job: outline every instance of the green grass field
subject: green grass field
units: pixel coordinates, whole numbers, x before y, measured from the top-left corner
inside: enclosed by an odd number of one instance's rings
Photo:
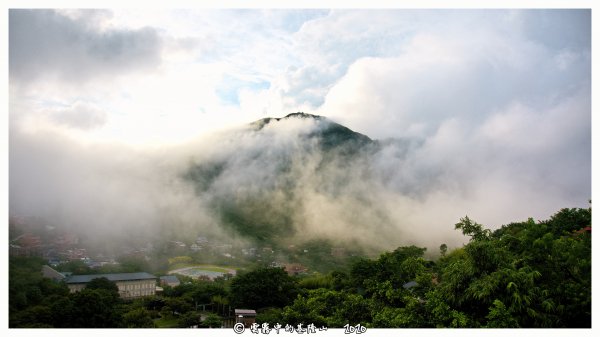
[[[227,273],[232,269],[237,271],[241,268],[237,267],[229,266],[227,268],[219,266],[214,265],[210,265],[200,264],[201,265],[190,263],[179,263],[173,265],[169,267],[170,269],[169,273],[175,270],[185,268],[191,268],[191,267],[205,270],[214,272]]]

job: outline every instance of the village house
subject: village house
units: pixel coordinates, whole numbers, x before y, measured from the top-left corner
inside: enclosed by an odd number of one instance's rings
[[[255,310],[245,309],[235,309],[235,311],[236,323],[240,323],[244,324],[245,328],[249,328],[255,323],[256,319],[256,312]]]
[[[289,263],[291,264],[286,264],[284,265],[284,269],[288,274],[288,275],[292,276],[306,273],[308,269],[304,266],[298,263]]]
[[[42,241],[40,237],[30,233],[26,233],[10,241],[9,251],[10,255],[17,256],[42,256]]]
[[[164,286],[165,285],[169,285],[167,286],[174,287],[180,285],[180,282],[178,278],[174,275],[167,275],[163,276],[160,276],[160,284]]]

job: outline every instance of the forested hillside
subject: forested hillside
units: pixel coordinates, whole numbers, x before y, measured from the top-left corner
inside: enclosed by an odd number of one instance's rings
[[[401,247],[392,252],[382,254],[377,260],[363,260],[353,265],[348,275],[336,272],[331,274],[323,286],[309,290],[280,312],[275,319],[287,322],[310,322],[339,327],[347,323],[364,325],[370,327],[402,327],[406,328],[471,327],[507,328],[528,327],[539,328],[562,327],[591,327],[591,222],[591,212],[587,209],[563,209],[548,220],[537,223],[530,219],[526,222],[512,223],[492,232],[465,216],[455,227],[472,239],[464,247],[447,252],[444,244],[441,248],[441,258],[434,263],[423,258],[424,249],[416,247]]]
[[[185,327],[195,325],[203,327],[219,327],[234,307],[257,309],[257,323],[306,324],[339,328],[347,324],[381,328],[515,328],[519,327],[544,328],[562,327],[577,328],[591,327],[591,209],[563,209],[547,220],[537,222],[533,220],[508,224],[492,231],[466,217],[454,226],[471,240],[462,247],[450,251],[442,244],[438,260],[424,259],[425,248],[409,246],[383,253],[376,259],[364,258],[354,262],[347,270],[333,270],[325,274],[315,273],[309,276],[293,277],[278,268],[262,268],[240,273],[234,278],[211,281],[186,279],[181,285],[173,288],[166,287],[163,295],[141,299],[131,302],[123,302],[112,287],[100,284],[75,294],[69,294],[65,285],[42,278],[39,271],[45,261],[34,258],[10,258],[9,307],[10,327]]]

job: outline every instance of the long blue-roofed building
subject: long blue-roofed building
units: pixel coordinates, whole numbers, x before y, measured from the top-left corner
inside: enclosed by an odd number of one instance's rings
[[[72,275],[65,273],[61,273],[48,266],[44,266],[42,269],[43,276],[49,278],[59,281],[65,282],[72,293],[80,291],[86,287],[87,283],[97,278],[105,278],[115,283],[118,288],[120,297],[124,299],[130,299],[148,296],[156,295],[157,277],[146,272],[126,273],[100,274]]]
[[[129,299],[155,295],[156,291],[156,283],[157,277],[151,274],[144,272],[138,272],[136,273],[97,274],[89,275],[73,275],[65,279],[66,282],[71,292],[76,292],[81,290],[85,287],[87,283],[96,278],[101,278],[103,277],[115,283],[119,290],[120,297],[124,299]]]

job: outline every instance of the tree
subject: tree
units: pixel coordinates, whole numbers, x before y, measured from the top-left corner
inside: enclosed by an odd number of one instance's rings
[[[216,314],[210,312],[202,322],[201,326],[203,327],[212,328],[220,328],[222,325],[222,320],[220,316]]]
[[[155,311],[160,310],[164,307],[165,303],[165,299],[161,297],[155,296],[151,296],[149,297],[145,297],[141,299],[144,305],[144,306],[147,310],[151,310]]]
[[[347,324],[353,325],[360,324],[364,325],[371,321],[371,310],[372,302],[363,298],[362,296],[341,291],[323,289],[309,290],[306,296],[298,296],[292,305],[285,308],[281,314],[281,320],[287,324],[296,325],[300,323],[320,325],[327,326],[333,328],[340,328]]]
[[[160,316],[164,318],[168,318],[173,316],[173,310],[170,306],[166,305],[162,307],[160,311]]]
[[[578,230],[591,225],[591,209],[574,208],[568,209],[569,208],[564,208],[552,216],[548,221],[552,226],[552,231],[556,234],[562,235],[565,234],[569,234],[574,231]]]
[[[419,285],[411,290],[415,295],[423,295],[431,285],[431,280],[433,276],[430,268],[431,262],[422,259],[426,249],[414,246],[408,246],[406,247],[400,247],[390,253],[382,253],[378,259],[373,261],[365,259],[359,260],[354,263],[351,268],[351,277],[358,293],[371,297],[388,305],[400,305],[405,291],[403,285],[414,280]]]
[[[415,298],[408,298],[406,301],[407,305],[401,308],[385,307],[382,308],[375,313],[373,319],[373,325],[378,327],[389,328],[419,328],[428,327],[429,322],[426,321],[422,306],[420,304]]]
[[[463,217],[465,218],[461,218],[459,223],[455,224],[455,229],[461,229],[463,234],[463,235],[470,236],[472,240],[484,240],[490,237],[491,231],[488,229],[483,229],[483,226],[473,221],[467,216]]]
[[[507,309],[505,305],[499,300],[494,300],[493,304],[489,310],[489,314],[485,317],[488,319],[486,327],[491,328],[518,328],[519,326],[517,321],[510,313]]]
[[[222,313],[220,314],[227,315],[227,313],[225,308],[227,305],[229,309],[230,308],[229,303],[230,305],[229,299],[228,297],[219,295],[214,295],[216,296],[211,297],[210,302],[213,306],[213,312],[215,309],[217,313]]]
[[[125,327],[130,328],[154,328],[155,325],[150,314],[146,309],[142,308],[138,308],[123,314],[123,323]]]
[[[211,303],[211,299],[218,295],[223,297],[227,294],[223,286],[215,284],[211,281],[195,281],[185,286],[187,286],[185,290],[181,292],[183,298],[189,299],[189,303],[194,303],[194,305],[205,304]],[[182,287],[180,286],[175,288]]]
[[[46,295],[49,296],[55,294],[64,296],[69,293],[67,286],[61,283],[57,283],[48,279],[43,278],[40,271],[45,262],[43,259],[35,257],[17,257],[11,256],[9,262],[9,305],[10,313],[15,313],[16,311],[23,310],[41,303]]]
[[[56,282],[42,277],[40,270],[46,261],[37,257],[17,257],[11,256],[9,260],[9,327],[13,328],[20,327],[50,327],[55,326],[55,321],[53,317],[52,303],[68,296],[69,292],[67,286],[63,283]]]
[[[231,289],[232,302],[236,307],[255,308],[262,308],[274,306],[277,307],[282,307],[292,302],[298,292],[298,287],[296,281],[292,278],[281,268],[261,268],[251,272],[237,276],[232,280]]]
[[[447,251],[448,248],[446,244],[445,243],[441,245],[440,246],[440,254],[443,258],[446,255]]]
[[[125,256],[118,259],[120,268],[119,272],[124,273],[139,272],[151,270],[149,263],[144,258],[140,257]]]
[[[188,312],[194,310],[193,306],[181,298],[177,297],[175,298],[168,298],[166,301],[166,307],[170,308],[172,310],[172,314],[178,314],[180,315]]]
[[[339,290],[337,291],[344,289],[348,286],[348,276],[346,273],[339,271],[334,271],[330,273],[332,281],[331,287],[332,285],[333,290]]]
[[[427,317],[428,324],[432,327],[441,328],[445,327],[458,328],[472,327],[471,321],[467,314],[454,309],[449,305],[443,295],[438,288],[427,293],[426,295],[425,310]]]
[[[358,288],[359,292],[364,291],[364,284],[365,280],[371,276],[376,274],[378,270],[378,267],[375,261],[369,259],[363,258],[354,262],[351,267],[350,274],[351,283],[357,288]]]
[[[110,292],[114,292],[118,296],[119,289],[115,283],[109,280],[105,277],[101,277],[99,278],[95,278],[86,284],[86,288],[89,289],[102,289],[106,290]]]
[[[52,314],[51,310],[46,306],[36,305],[19,312],[15,315],[10,318],[10,327],[33,328],[53,327]]]
[[[70,295],[65,297],[59,298],[53,301],[50,307],[52,314],[53,325],[57,328],[68,328],[73,327],[72,321],[77,315],[72,298],[74,296]]]
[[[75,315],[71,318],[70,327],[83,328],[115,328],[122,326],[122,319],[120,311],[120,299],[114,296],[114,292],[103,289],[89,289],[85,288],[82,291],[72,294],[73,306]]]
[[[56,268],[58,271],[63,272],[70,272],[76,275],[90,274],[94,273],[94,270],[93,270],[84,262],[80,260],[74,260],[66,263],[59,264]]]
[[[466,217],[455,227],[471,237],[470,242],[462,248],[455,250],[439,260],[437,267],[440,282],[428,296],[427,306],[430,318],[437,325],[448,326],[450,318],[455,310],[460,314],[464,314],[470,327],[529,327],[540,328],[563,327],[591,327],[591,235],[585,230],[578,232],[574,231],[590,226],[591,211],[582,209],[563,209],[548,220],[536,223],[531,218],[524,222],[508,224],[492,233]]]
[[[282,309],[276,308],[271,308],[258,313],[257,312],[256,320],[257,324],[268,323],[272,326],[277,323],[279,323],[283,322],[282,315]]]
[[[188,312],[184,314],[182,314],[178,320],[178,327],[183,328],[188,328],[194,326],[199,325],[200,322],[198,313],[191,311],[193,312]]]
[[[230,302],[241,308],[258,309],[257,323],[312,324],[333,327],[360,324],[370,328],[395,327],[511,328],[518,327],[547,328],[589,328],[591,324],[591,232],[591,209],[563,209],[548,220],[536,222],[532,219],[508,224],[492,232],[467,217],[455,226],[472,239],[462,247],[448,251],[444,244],[440,246],[441,257],[434,262],[424,259],[425,248],[410,246],[383,253],[376,259],[362,259],[353,263],[348,274],[338,271],[306,278],[301,281],[302,288],[280,268],[264,268],[236,276],[232,281],[200,282],[192,280],[172,289],[167,287],[163,298],[155,297],[140,299],[126,305],[119,298],[116,285],[105,278],[94,279],[82,292],[70,294],[65,284],[42,278],[40,269],[44,261],[37,258],[9,258],[9,327],[41,328],[153,327],[151,315],[160,310],[161,316],[181,326],[219,327],[222,319],[216,314],[209,314],[202,323],[194,309],[195,304],[212,302],[214,310],[225,313]]]

